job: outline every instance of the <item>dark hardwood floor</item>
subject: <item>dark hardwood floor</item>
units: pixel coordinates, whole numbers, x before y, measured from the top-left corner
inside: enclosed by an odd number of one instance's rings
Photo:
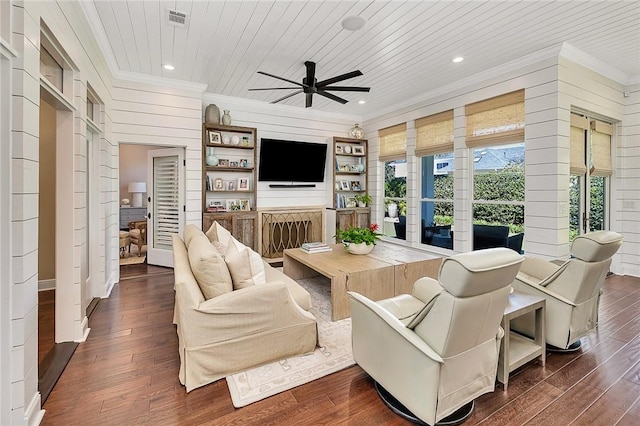
[[[240,409],[233,408],[225,379],[187,393],[178,380],[179,363],[175,328],[172,323],[174,293],[172,270],[144,265],[123,266],[120,283],[113,289],[110,299],[101,300],[90,319],[91,332],[87,341],[80,344],[44,406],[44,425],[128,425],[137,424],[172,425],[208,424],[223,425],[320,425],[324,424],[375,425],[404,425],[411,424],[392,413],[379,399],[367,374],[355,366]],[[582,351],[572,354],[549,353],[546,368],[532,363],[511,374],[507,393],[498,385],[495,391],[477,399],[475,411],[465,425],[539,425],[640,425],[640,278],[612,276],[606,280],[600,308],[600,322],[598,331],[583,339]]]

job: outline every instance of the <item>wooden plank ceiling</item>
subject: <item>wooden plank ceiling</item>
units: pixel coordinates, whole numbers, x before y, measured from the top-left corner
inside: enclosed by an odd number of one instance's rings
[[[292,86],[285,82],[257,74],[258,70],[300,82],[305,74],[304,61],[317,62],[317,81],[355,70],[361,70],[365,75],[344,81],[341,85],[370,86],[371,93],[335,92],[350,101],[345,105],[314,95],[313,109],[366,116],[528,55],[566,42],[611,67],[628,82],[640,82],[640,1],[290,1],[96,0],[82,7],[94,7],[97,14],[96,30],[104,32],[118,70],[207,84],[207,92],[269,102],[286,95],[288,91],[249,92],[248,88]],[[352,14],[368,20],[363,30],[351,32],[342,28],[341,21]],[[178,28],[167,23],[167,9],[177,10],[188,15],[187,26]],[[281,103],[303,108],[305,96],[299,93]],[[464,56],[464,62],[455,65],[450,59],[459,55]],[[171,72],[161,68],[166,62],[177,68]]]

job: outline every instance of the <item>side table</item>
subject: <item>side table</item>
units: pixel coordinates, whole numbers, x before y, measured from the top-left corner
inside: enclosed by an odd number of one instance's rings
[[[509,302],[505,310],[501,326],[505,333],[501,343],[497,375],[498,381],[503,384],[503,390],[507,391],[509,373],[535,358],[540,358],[540,364],[544,367],[546,352],[545,329],[545,312],[546,300],[541,297],[515,292],[509,296]],[[535,311],[535,336],[531,339],[510,330],[510,320]]]

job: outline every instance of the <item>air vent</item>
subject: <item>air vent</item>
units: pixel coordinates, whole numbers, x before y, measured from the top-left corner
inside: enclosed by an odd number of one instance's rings
[[[183,12],[178,11],[176,10],[166,9],[166,22],[170,25],[180,27],[187,27],[188,14]]]

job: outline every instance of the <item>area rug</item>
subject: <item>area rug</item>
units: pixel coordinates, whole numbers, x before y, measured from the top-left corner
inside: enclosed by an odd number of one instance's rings
[[[124,256],[120,255],[120,265],[126,265],[141,264],[145,262],[146,258],[146,246],[142,246],[142,255],[138,257],[138,247],[135,245],[131,245],[131,252],[125,251]]]
[[[241,407],[341,370],[355,364],[352,353],[351,340],[351,318],[331,322],[330,287],[329,280],[323,277],[297,280],[311,294],[312,306],[310,311],[316,318],[318,325],[319,345],[312,354],[294,357],[269,364],[226,377],[234,407]]]

